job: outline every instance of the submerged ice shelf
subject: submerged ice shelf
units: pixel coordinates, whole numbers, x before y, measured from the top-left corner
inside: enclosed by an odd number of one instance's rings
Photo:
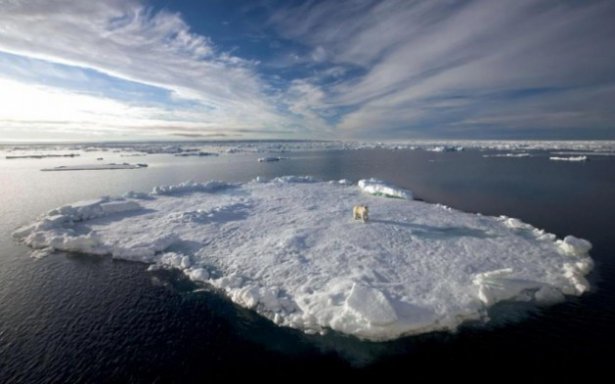
[[[513,218],[485,216],[460,212],[443,206],[411,200],[411,192],[374,179],[360,181],[358,186],[346,182],[320,182],[308,177],[289,176],[265,182],[257,181],[241,184],[230,184],[216,181],[156,187],[152,193],[130,193],[118,198],[106,197],[60,207],[45,214],[36,221],[15,231],[14,236],[36,250],[62,250],[104,255],[179,269],[191,279],[214,286],[239,305],[252,309],[278,324],[313,332],[330,329],[372,340],[384,340],[436,330],[453,329],[466,320],[488,320],[487,308],[503,300],[531,301],[547,304],[563,300],[565,295],[579,295],[590,289],[585,277],[592,268],[589,242],[569,235],[562,240]],[[365,223],[351,219],[354,204],[368,204],[371,220]]]

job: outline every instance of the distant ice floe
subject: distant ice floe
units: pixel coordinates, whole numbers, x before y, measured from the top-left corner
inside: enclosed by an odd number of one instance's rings
[[[37,154],[15,155],[8,155],[4,157],[7,159],[35,159],[52,158],[75,157],[80,156],[80,154],[74,153],[70,153],[66,154]]]
[[[615,152],[602,152],[596,151],[592,152],[574,151],[558,151],[556,152],[552,152],[553,155],[564,155],[569,156],[567,155],[578,156],[582,155],[601,156],[615,156]]]
[[[275,140],[273,141],[206,141],[143,143],[112,143],[49,145],[0,146],[0,149],[18,155],[26,152],[41,151],[48,152],[52,150],[93,152],[109,152],[118,153],[122,156],[154,154],[164,154],[180,156],[202,156],[264,153],[271,154],[279,154],[297,152],[365,150],[375,149],[394,150],[423,150],[435,152],[459,152],[467,149],[504,151],[512,153],[545,150],[553,152],[572,151],[580,153],[584,152],[589,154],[598,153],[605,156],[615,155],[615,141],[570,141],[500,140],[419,140],[378,142],[368,141],[309,141]]]
[[[115,163],[111,163],[107,164],[86,164],[80,165],[60,166],[49,168],[44,168],[40,171],[69,171],[92,170],[108,170],[131,169],[135,169],[144,168],[148,166],[147,164],[138,163],[136,164],[123,163],[119,164]]]
[[[575,156],[563,157],[551,156],[550,158],[549,156],[549,160],[556,161],[560,161],[579,162],[583,162],[588,160],[587,156]]]
[[[68,205],[49,211],[34,222],[15,231],[14,236],[34,249],[38,258],[55,250],[96,254],[153,264],[151,268],[177,268],[194,281],[211,285],[240,305],[253,310],[278,324],[311,332],[322,332],[330,329],[370,340],[386,340],[438,330],[453,330],[466,320],[488,321],[488,308],[501,301],[529,301],[544,305],[562,301],[566,295],[581,295],[591,287],[585,278],[594,264],[588,254],[591,243],[568,235],[563,240],[514,218],[482,216],[413,200],[410,192],[374,179],[362,180],[358,186],[343,182],[322,182],[306,176],[289,176],[272,180],[233,184],[215,181],[156,187],[151,194],[129,193],[122,197],[107,197]],[[365,223],[352,219],[352,206],[359,203],[369,205],[371,219]]]
[[[431,152],[460,152],[464,150],[465,149],[461,146],[454,146],[438,145],[440,146],[428,147],[424,149]],[[397,149],[401,149],[398,145]]]
[[[284,158],[278,157],[262,157],[257,159],[259,163],[260,162],[277,162],[283,159]]]
[[[205,157],[218,156],[218,154],[217,153],[207,152],[197,151],[193,151],[191,152],[187,152],[175,153],[174,156],[181,157]]]
[[[491,154],[483,155],[484,158],[497,158],[501,157],[506,158],[524,158],[533,156],[529,153],[504,153],[502,154]]]
[[[286,141],[256,142],[226,142],[216,143],[214,148],[209,149],[229,154],[242,153],[280,153],[308,151],[353,150],[368,149],[407,150],[417,150],[421,149],[434,152],[460,152],[468,149],[519,152],[543,150],[558,151],[568,150],[594,152],[611,153],[615,155],[615,141],[541,141],[529,140],[525,141],[519,140],[504,141],[490,140],[413,140],[409,141],[366,142],[356,141]]]

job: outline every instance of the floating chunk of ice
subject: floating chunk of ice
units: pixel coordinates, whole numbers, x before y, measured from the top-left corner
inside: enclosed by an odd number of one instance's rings
[[[311,176],[283,176],[281,177],[277,177],[272,180],[273,182],[282,183],[311,183],[319,181],[315,178]]]
[[[506,153],[502,154],[493,154],[483,155],[484,158],[495,158],[499,157],[510,158],[520,158],[531,157],[531,153]]]
[[[119,164],[113,163],[107,164],[89,164],[79,165],[63,166],[59,166],[51,168],[44,168],[40,171],[69,171],[92,170],[109,170],[132,169],[136,169],[143,168],[147,167],[147,164],[138,163],[136,164],[123,163]]]
[[[280,157],[260,157],[262,158],[258,158],[258,162],[277,162],[283,159]]]
[[[454,147],[456,146],[447,146],[443,145],[441,146],[429,147],[425,150],[432,152],[460,152],[464,150],[464,148],[460,146]]]
[[[197,151],[194,151],[190,152],[183,152],[174,154],[174,156],[181,157],[210,157],[212,156],[215,157],[219,155],[217,153]]]
[[[195,192],[214,192],[228,188],[232,186],[231,184],[225,182],[217,181],[211,181],[204,183],[197,183],[192,181],[188,181],[177,185],[163,186],[156,186],[153,190],[152,194],[164,195],[168,195],[188,193]]]
[[[580,162],[587,161],[588,160],[587,156],[577,156],[563,157],[553,156],[548,158],[553,161],[563,161],[576,162]]]
[[[189,269],[188,275],[191,280],[201,282],[207,282],[209,278],[209,274],[207,270],[203,268],[198,268],[190,270]]]
[[[7,159],[29,159],[27,158],[33,159],[54,158],[71,157],[75,157],[80,156],[80,154],[74,153],[69,153],[67,154],[37,154],[15,155],[8,155],[4,157]]]
[[[525,301],[548,304],[563,300],[565,295],[580,295],[590,289],[586,277],[594,264],[588,254],[590,242],[569,235],[562,240],[517,219],[464,213],[437,205],[411,200],[410,192],[375,179],[361,180],[358,186],[335,182],[319,182],[312,178],[293,176],[234,185],[216,181],[156,187],[151,194],[127,194],[125,198],[103,198],[72,204],[52,210],[33,223],[14,232],[14,236],[35,249],[35,256],[40,257],[56,250],[104,254],[117,258],[150,263],[160,268],[177,268],[193,280],[213,285],[236,303],[254,310],[278,324],[313,332],[330,329],[372,340],[387,340],[406,335],[445,329],[453,330],[466,319],[485,319],[485,310],[502,301]],[[369,205],[371,221],[358,226],[351,218],[352,208],[358,201]],[[388,199],[381,196],[396,196],[405,199]]]
[[[359,187],[365,192],[374,195],[382,195],[382,196],[399,198],[411,200],[413,197],[412,192],[392,185],[378,179],[371,178],[369,179],[363,179],[358,182]]]

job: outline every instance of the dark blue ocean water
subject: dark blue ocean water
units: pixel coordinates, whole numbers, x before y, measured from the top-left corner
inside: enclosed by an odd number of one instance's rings
[[[485,151],[446,152],[372,150],[288,153],[288,159],[275,163],[258,163],[253,153],[206,158],[178,158],[167,155],[152,155],[136,159],[150,165],[147,169],[109,171],[39,172],[40,167],[89,162],[84,159],[0,160],[0,383],[111,382],[206,382],[239,377],[296,380],[311,377],[326,380],[330,375],[361,379],[402,377],[406,380],[444,376],[481,382],[508,381],[515,378],[543,382],[561,378],[565,381],[610,371],[615,352],[615,156],[593,156],[585,163],[549,161],[545,151],[528,158],[484,158]],[[516,217],[561,237],[570,234],[591,240],[596,268],[590,277],[594,291],[548,308],[503,304],[494,310],[492,323],[486,325],[468,324],[455,333],[436,333],[373,344],[340,334],[310,335],[275,325],[206,288],[200,289],[173,271],[146,272],[146,265],[77,254],[57,254],[41,259],[28,258],[29,250],[12,239],[9,233],[48,209],[83,199],[124,193],[129,190],[149,191],[154,185],[214,179],[246,181],[258,176],[271,177],[291,174],[311,175],[326,179],[377,177],[410,189],[422,200],[442,203],[465,211]],[[116,154],[104,153],[107,161],[127,161]]]

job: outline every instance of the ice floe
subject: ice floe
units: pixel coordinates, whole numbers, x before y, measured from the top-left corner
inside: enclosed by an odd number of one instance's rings
[[[484,158],[522,158],[529,157],[533,156],[529,153],[505,153],[501,154],[491,154],[483,155]]]
[[[202,157],[219,156],[217,155],[219,154],[210,152],[194,151],[190,151],[192,152],[187,152],[175,153],[174,156],[181,157]]]
[[[111,163],[107,164],[84,164],[80,165],[60,166],[49,168],[44,168],[40,171],[69,171],[92,170],[107,170],[130,169],[136,169],[143,168],[147,167],[147,164],[137,163],[138,164],[120,163]]]
[[[76,157],[80,156],[80,154],[74,153],[69,153],[67,154],[37,154],[15,155],[8,155],[4,157],[7,159],[29,159],[27,158],[36,159],[53,158],[72,157]]]
[[[280,157],[262,157],[257,159],[259,163],[260,162],[277,162],[283,159]]]
[[[552,156],[548,158],[553,161],[560,161],[579,162],[583,162],[588,160],[587,156],[574,156],[564,157]]]
[[[438,145],[440,146],[428,147],[426,149],[427,151],[434,152],[460,152],[464,150],[465,149],[461,146],[456,146]],[[402,149],[398,147],[397,147],[396,149]]]
[[[615,156],[615,152],[611,152],[589,151],[555,151],[557,152],[552,152],[553,155],[563,155],[570,156],[568,155],[577,156],[583,155],[598,156]]]
[[[30,154],[34,151],[77,151],[92,152],[96,151],[120,153],[120,157],[135,154],[165,154],[181,156],[192,156],[225,155],[258,153],[277,154],[295,152],[379,149],[394,150],[416,150],[420,149],[436,152],[459,152],[467,149],[478,150],[494,150],[512,152],[544,150],[552,151],[571,151],[592,153],[599,153],[603,155],[615,155],[615,141],[598,140],[594,141],[565,141],[511,140],[416,140],[379,142],[369,141],[295,141],[291,140],[253,141],[201,141],[179,142],[111,143],[68,144],[60,145],[26,145],[20,146],[0,145],[0,149],[10,152],[9,156],[20,156],[24,154]]]
[[[563,300],[566,295],[580,295],[590,289],[586,277],[592,267],[589,242],[570,236],[562,239],[514,218],[482,216],[413,200],[411,192],[374,179],[361,180],[358,185],[345,182],[322,182],[305,176],[290,176],[271,180],[234,184],[215,181],[156,187],[152,193],[129,193],[121,197],[107,197],[68,205],[49,211],[34,222],[15,231],[14,236],[36,250],[34,255],[41,257],[54,250],[91,253],[152,264],[152,268],[176,268],[195,281],[213,286],[237,304],[251,309],[279,324],[311,332],[334,330],[369,340],[385,340],[437,330],[453,330],[466,320],[488,320],[488,308],[501,301],[528,301],[547,305]],[[369,205],[371,220],[365,224],[352,220],[352,206],[359,203]]]

